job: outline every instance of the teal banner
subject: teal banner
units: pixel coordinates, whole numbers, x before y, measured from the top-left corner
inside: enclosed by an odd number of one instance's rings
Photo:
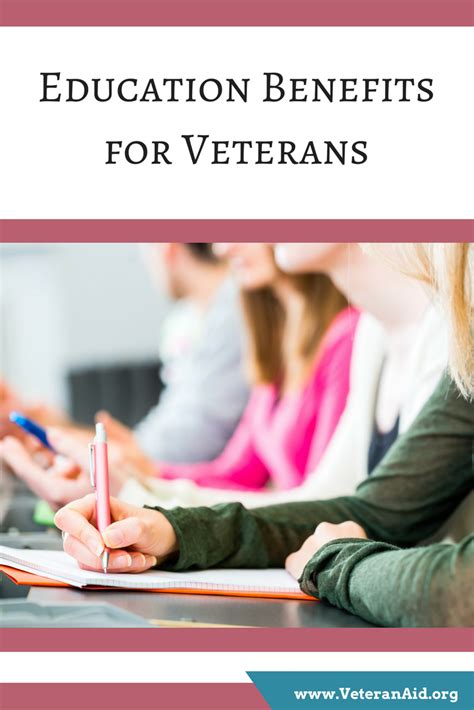
[[[388,710],[395,708],[444,710],[450,708],[457,710],[474,710],[474,674],[466,672],[377,672],[373,671],[355,672],[335,671],[337,672],[248,672],[249,676],[272,710],[291,710],[296,707],[302,710],[313,708],[363,708],[367,710]]]

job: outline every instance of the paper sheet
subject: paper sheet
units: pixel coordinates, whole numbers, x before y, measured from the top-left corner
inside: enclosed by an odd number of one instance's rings
[[[92,586],[108,586],[132,589],[164,589],[168,588],[233,591],[240,592],[300,593],[299,584],[283,569],[254,569],[235,570],[216,569],[193,572],[182,572],[176,573],[157,570],[153,570],[140,574],[105,574],[101,572],[93,572],[80,569],[74,559],[63,552],[39,550],[21,550],[0,546],[0,563],[63,582],[77,587]]]

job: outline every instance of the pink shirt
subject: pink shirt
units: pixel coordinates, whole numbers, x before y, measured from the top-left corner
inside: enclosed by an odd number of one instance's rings
[[[323,338],[311,377],[302,390],[287,392],[280,397],[276,385],[262,385],[254,387],[240,423],[220,456],[213,461],[190,464],[160,464],[159,475],[166,479],[184,478],[191,479],[199,485],[219,488],[257,490],[269,484],[276,489],[290,489],[300,485],[308,473],[316,468],[333,434],[345,406],[349,388],[350,364],[353,341],[359,313],[350,307],[337,315]]]

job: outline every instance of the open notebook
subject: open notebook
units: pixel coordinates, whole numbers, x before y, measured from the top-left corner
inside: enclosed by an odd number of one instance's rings
[[[170,572],[159,570],[153,570],[138,574],[107,574],[82,570],[72,558],[63,552],[38,550],[21,550],[0,545],[0,565],[29,573],[77,587],[111,587],[134,590],[200,593],[306,599],[314,599],[302,593],[297,582],[283,569],[243,569],[216,569],[193,572]],[[28,577],[28,584],[35,586],[34,577]],[[16,579],[15,574],[11,574],[12,578]],[[9,570],[4,570],[9,575]]]

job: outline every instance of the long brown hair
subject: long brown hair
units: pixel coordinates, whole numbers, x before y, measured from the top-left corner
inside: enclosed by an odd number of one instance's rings
[[[285,345],[285,332],[286,320],[285,309],[272,286],[254,290],[243,290],[241,296],[248,334],[248,352],[247,363],[250,378],[254,384],[282,383],[288,373],[290,363],[297,361],[298,377],[291,377],[291,384],[301,386],[314,366],[321,341],[334,317],[347,305],[347,301],[325,274],[311,274],[285,275],[288,284],[302,295],[304,304],[297,339],[291,344],[291,353]]]

